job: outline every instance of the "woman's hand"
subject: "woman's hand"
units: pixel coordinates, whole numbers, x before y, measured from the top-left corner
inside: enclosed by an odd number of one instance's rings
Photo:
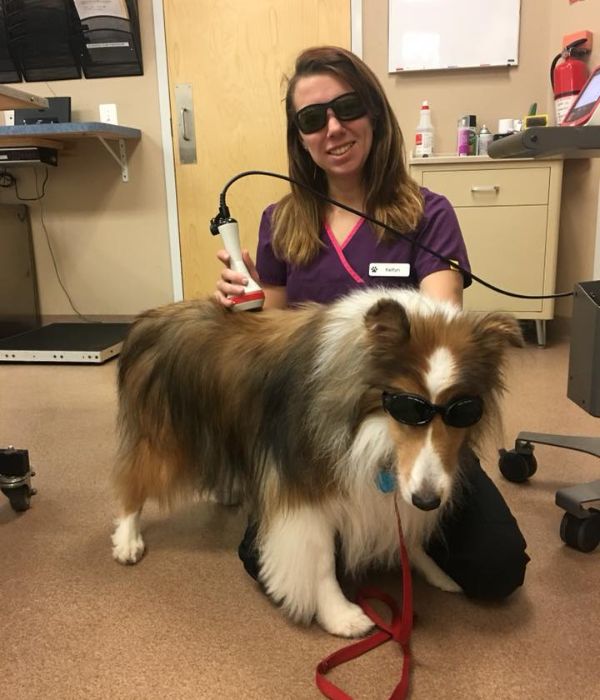
[[[216,289],[214,296],[216,300],[224,306],[230,307],[234,304],[228,297],[229,295],[238,296],[243,294],[248,283],[247,277],[242,273],[233,270],[229,267],[230,263],[230,254],[223,249],[218,251],[217,257],[225,266],[221,273],[221,279],[217,282]],[[259,278],[254,262],[246,249],[242,253],[242,259],[252,278],[257,284],[261,284]]]

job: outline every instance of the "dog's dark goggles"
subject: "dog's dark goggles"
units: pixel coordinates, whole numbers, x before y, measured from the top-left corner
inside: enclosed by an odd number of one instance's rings
[[[481,418],[483,414],[483,402],[481,398],[467,396],[453,399],[444,405],[432,404],[422,397],[417,395],[406,393],[392,393],[386,391],[382,392],[382,401],[385,411],[398,422],[408,425],[415,426],[425,425],[431,422],[436,414],[440,414],[445,424],[458,428],[465,428],[476,424]]]
[[[358,94],[353,92],[343,94],[328,102],[308,105],[297,112],[295,116],[295,121],[300,131],[305,134],[309,134],[314,133],[322,129],[327,124],[327,110],[332,109],[337,119],[343,121],[348,121],[360,118],[367,114],[367,110],[363,102]]]

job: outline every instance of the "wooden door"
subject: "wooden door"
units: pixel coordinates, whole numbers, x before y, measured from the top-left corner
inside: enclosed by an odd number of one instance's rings
[[[222,267],[214,256],[222,244],[208,232],[210,219],[217,213],[220,193],[225,183],[240,171],[258,169],[287,174],[285,135],[284,75],[291,75],[295,56],[301,49],[320,44],[332,44],[350,48],[350,0],[164,0],[165,25],[171,106],[184,297],[189,298],[212,293]],[[283,181],[256,175],[236,182],[228,192],[227,203],[233,217],[239,221],[242,244],[254,254],[260,215],[265,206],[279,198],[288,188]],[[183,82],[192,84],[197,160],[196,164],[181,164],[179,157],[179,115],[176,110],[175,87]]]

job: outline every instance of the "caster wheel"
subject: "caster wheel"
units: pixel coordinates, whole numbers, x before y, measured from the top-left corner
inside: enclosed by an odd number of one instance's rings
[[[2,489],[2,491],[8,499],[14,511],[18,512],[27,511],[30,507],[30,498],[32,494],[28,485],[24,485],[16,488],[6,489]]]
[[[570,547],[582,552],[592,552],[600,543],[600,515],[597,515],[582,519],[578,518],[570,513],[565,513],[562,519],[560,529],[560,536],[563,542]]]
[[[499,450],[500,455],[499,464],[499,468],[503,476],[509,481],[516,483],[522,483],[528,480],[537,470],[537,463],[536,459],[532,453],[520,453],[513,449],[507,451],[503,449]]]

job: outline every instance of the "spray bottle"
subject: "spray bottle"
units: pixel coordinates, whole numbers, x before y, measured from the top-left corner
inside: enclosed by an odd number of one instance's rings
[[[430,157],[433,153],[434,133],[428,100],[424,100],[421,105],[419,122],[416,128],[415,137],[415,142],[414,157]]]
[[[485,124],[484,123],[480,130],[478,140],[478,155],[488,155],[488,147],[489,143],[493,141],[493,136]]]

